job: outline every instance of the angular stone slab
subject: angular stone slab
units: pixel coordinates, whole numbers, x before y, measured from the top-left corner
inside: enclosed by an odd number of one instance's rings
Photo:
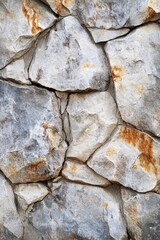
[[[118,29],[124,27],[128,27],[140,25],[147,22],[156,20],[160,19],[160,4],[159,0],[140,0],[142,1],[136,0],[135,1],[129,0],[119,0],[121,1],[113,0],[94,0],[90,1],[82,0],[78,0],[76,10],[77,8],[77,13],[80,18],[87,27],[93,27],[103,29]]]
[[[110,93],[106,92],[102,92],[98,93],[78,94],[71,94],[69,98],[69,103],[67,109],[69,116],[70,125],[72,136],[72,141],[69,146],[67,154],[68,159],[77,159],[84,162],[88,160],[88,159],[94,151],[104,143],[110,135],[114,128],[115,128],[118,121],[118,115],[116,106],[115,102]]]
[[[105,187],[111,184],[110,183],[107,179],[106,179],[96,173],[85,164],[82,164],[75,161],[69,161],[69,160],[65,162],[62,173],[62,176],[72,181],[78,182],[80,183],[84,183],[92,185]]]
[[[106,63],[106,58],[101,48],[97,46],[91,41],[90,37],[80,24],[76,18],[71,16],[64,18],[50,31],[49,35],[39,41],[34,57],[29,70],[29,75],[32,81],[42,85],[46,87],[52,88],[61,91],[71,91],[94,90],[105,90],[109,81],[108,70]]]
[[[25,228],[25,239],[31,240],[33,236],[37,236],[36,240],[37,240],[39,235],[46,240],[71,239],[91,239],[95,240],[99,239],[103,240],[110,239],[127,239],[125,222],[121,213],[121,203],[119,197],[119,191],[117,188],[108,191],[101,188],[71,183],[62,180],[61,182],[53,183],[52,190],[52,196],[48,195],[44,200],[38,203],[34,204],[33,209],[29,214],[28,223],[28,227]]]
[[[55,22],[56,18],[49,9],[45,5],[38,1],[34,0],[18,0],[14,1],[6,0],[1,0],[0,5],[0,56],[1,54],[0,63],[0,68],[4,67],[7,63],[11,61],[14,57],[18,57],[24,53],[31,45],[36,38],[36,35],[52,25]]]
[[[132,239],[136,239],[159,240],[160,238],[160,220],[159,222],[160,216],[160,195],[155,193],[138,194],[135,192],[130,190],[124,189],[122,191],[122,196],[124,208],[124,213],[126,217],[128,231]]]
[[[23,238],[23,226],[19,217],[16,207],[14,196],[12,189],[10,185],[1,173],[0,175],[0,187],[1,185],[0,194],[0,239],[3,240],[22,240]]]
[[[127,34],[130,30],[131,29],[125,28],[115,30],[111,29],[111,30],[102,29],[92,28],[88,28],[88,29],[90,32],[93,38],[95,43],[104,42],[106,42],[113,39],[121,36]]]
[[[122,116],[123,120],[143,130],[146,130],[151,132],[160,137],[160,108],[159,110],[160,102],[160,66],[160,57],[159,59],[160,51],[160,46],[159,42],[160,36],[160,28],[159,24],[152,23],[147,25],[140,27],[125,37],[120,38],[107,43],[105,49],[109,59],[112,70],[112,76],[114,81],[118,106]]]
[[[91,157],[87,163],[89,167],[102,176],[106,178],[111,181],[115,181],[127,187],[129,187],[139,192],[144,192],[153,190],[156,186],[160,178],[159,171],[160,173],[160,143],[146,133],[142,132],[130,127],[120,126],[116,131],[111,140],[105,144],[95,152],[95,154]]]
[[[17,183],[35,182],[49,179],[53,177],[57,177],[62,166],[66,149],[66,145],[62,138],[62,127],[57,100],[54,94],[46,90],[35,87],[26,87],[10,84],[0,80],[0,107],[1,111],[0,118],[0,124],[1,128],[0,133],[0,168],[4,173],[12,182]]]

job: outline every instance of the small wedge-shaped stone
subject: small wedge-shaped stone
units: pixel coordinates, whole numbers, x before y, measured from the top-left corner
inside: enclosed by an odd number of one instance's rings
[[[112,76],[114,81],[118,106],[122,117],[125,121],[130,123],[143,130],[146,130],[151,132],[160,137],[160,67],[160,41],[159,43],[160,35],[160,28],[159,24],[152,23],[147,25],[140,27],[125,37],[120,38],[107,43],[105,49],[108,55],[112,71]]]
[[[84,162],[87,161],[91,154],[107,140],[113,130],[116,126],[118,120],[117,116],[118,116],[115,102],[110,93],[106,92],[97,93],[79,94],[71,94],[69,98],[69,103],[67,109],[69,116],[71,130],[72,136],[72,141],[70,145],[67,153],[67,157],[70,158],[77,159]]]
[[[20,220],[16,207],[14,196],[11,186],[9,184],[2,174],[0,174],[0,219],[0,239],[3,240],[22,240],[23,238],[23,226]]]
[[[114,0],[94,0],[90,1],[82,0],[77,0],[77,13],[78,15],[87,27],[92,27],[110,29],[116,29],[124,27],[128,27],[140,25],[147,22],[156,20],[160,18],[160,1],[158,0],[118,0],[120,1]]]
[[[72,181],[89,184],[91,185],[100,186],[106,187],[106,186],[110,185],[110,182],[106,179],[96,173],[85,164],[82,164],[75,161],[68,161],[70,160],[66,161],[64,166],[63,168],[62,175],[66,178]]]
[[[0,61],[0,68],[4,67],[5,65],[15,57],[17,57],[23,54],[23,52],[27,50],[35,39],[37,34],[52,25],[56,19],[56,18],[49,9],[45,5],[38,1],[34,0],[1,0],[0,3]]]
[[[34,203],[38,201],[41,201],[49,192],[46,186],[42,184],[38,183],[29,183],[27,184],[20,184],[15,187],[14,191],[17,196],[18,201],[21,208],[21,209],[26,210],[29,205]]]
[[[115,181],[127,187],[129,187],[139,192],[144,192],[149,191],[154,189],[158,183],[159,178],[160,162],[160,143],[146,133],[142,132],[130,127],[122,126],[118,128],[110,141],[97,150],[87,163],[89,167],[102,176],[110,180],[111,181]]]
[[[144,240],[159,240],[160,238],[160,195],[152,192],[153,193],[139,194],[137,193],[128,189],[122,189],[122,196],[124,209],[124,213],[126,217],[128,231],[131,238],[131,239]]]
[[[106,189],[90,186],[71,183],[62,180],[59,182],[53,183],[52,190],[52,196],[48,195],[43,201],[34,204],[33,209],[29,214],[28,225],[25,230],[25,239],[32,240],[34,235],[37,237],[33,239],[57,240],[62,239],[62,240],[77,239],[90,239],[94,240],[101,239],[99,240],[113,239],[118,240],[123,239],[127,239],[126,228],[121,211],[121,202],[118,187],[116,188]]]
[[[52,10],[57,14],[63,16],[69,15],[73,10],[75,5],[75,2],[78,0],[41,0],[44,2],[49,5]]]
[[[0,108],[1,112],[0,117],[0,168],[4,173],[12,182],[17,183],[34,182],[46,180],[53,177],[57,177],[61,169],[67,144],[62,139],[62,127],[57,100],[54,94],[46,90],[35,87],[24,87],[2,81],[0,81]]]
[[[49,35],[39,41],[33,60],[30,67],[29,74],[32,81],[40,84],[47,87],[62,91],[93,90],[105,90],[107,86],[109,80],[108,75],[108,68],[106,64],[106,59],[104,54],[102,50],[99,46],[95,46],[91,40],[90,37],[80,24],[76,18],[71,16],[64,18],[59,22],[57,23],[56,28],[54,28],[50,31]]]

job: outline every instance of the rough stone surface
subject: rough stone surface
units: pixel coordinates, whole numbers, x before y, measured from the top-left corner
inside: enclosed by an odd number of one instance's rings
[[[99,174],[111,181],[118,182],[123,185],[131,188],[137,191],[142,192],[150,191],[154,189],[158,183],[160,178],[159,174],[160,168],[159,170],[160,162],[159,164],[160,154],[160,143],[150,136],[145,133],[130,127],[120,126],[116,131],[111,140],[105,144],[95,152],[95,154],[91,157],[87,163],[89,167],[90,167]]]
[[[4,67],[4,66],[14,58],[19,56],[23,54],[23,52],[27,50],[31,45],[36,38],[36,35],[52,25],[55,22],[56,18],[51,11],[38,1],[34,0],[18,0],[14,1],[6,0],[1,0],[0,3],[0,43],[1,41],[0,48],[0,68]]]
[[[46,180],[53,177],[57,177],[61,169],[66,148],[66,145],[62,139],[62,129],[57,100],[54,94],[44,90],[34,87],[20,87],[17,85],[13,85],[6,82],[0,81],[0,105],[1,113],[0,120],[1,124],[0,145],[0,168],[4,173],[12,182],[17,183],[34,182]]]
[[[23,226],[19,217],[16,207],[14,196],[11,186],[9,184],[2,174],[0,174],[0,184],[1,188],[0,193],[0,239],[3,240],[22,240],[23,234]]]
[[[136,1],[128,0],[123,0],[119,1],[115,0],[94,0],[90,1],[82,0],[77,0],[77,7],[76,7],[78,15],[87,27],[92,27],[108,29],[118,29],[124,27],[130,27],[139,25],[147,22],[156,20],[160,19],[160,4],[159,0],[134,0]]]
[[[112,75],[114,81],[118,106],[122,117],[125,121],[130,123],[141,129],[149,131],[153,133],[158,136],[160,136],[160,112],[159,108],[160,102],[160,87],[159,83],[160,75],[160,57],[159,59],[160,51],[160,45],[159,41],[160,37],[160,28],[158,24],[152,23],[138,28],[130,34],[123,38],[123,37],[112,41],[108,43],[105,48],[107,55],[108,55],[111,67]]]
[[[68,161],[70,160],[66,161],[64,166],[63,168],[62,175],[66,178],[72,181],[78,182],[80,183],[84,183],[97,186],[101,186],[105,187],[111,184],[110,183],[110,182],[96,173],[92,170],[85,164],[82,164],[75,161]]]
[[[124,212],[126,217],[128,230],[130,235],[132,239],[136,239],[159,240],[160,236],[160,220],[159,222],[160,216],[160,195],[153,193],[139,194],[133,191],[126,189],[122,189],[122,195],[124,206]]]
[[[118,121],[118,116],[117,112],[116,105],[111,95],[107,92],[103,92],[99,93],[77,94],[71,94],[69,99],[69,103],[67,109],[69,114],[70,124],[72,136],[72,141],[70,145],[67,153],[67,157],[70,158],[77,159],[84,162],[87,161],[91,154],[106,141],[115,127]]]
[[[101,48],[93,44],[89,36],[80,24],[76,18],[70,16],[65,18],[64,18],[50,31],[49,35],[39,41],[33,60],[30,66],[29,75],[32,81],[40,84],[47,87],[55,89],[61,91],[71,91],[94,90],[105,90],[107,86],[108,82],[108,68],[106,64],[106,59],[104,54]]]
[[[93,38],[95,43],[104,42],[106,42],[113,39],[121,36],[127,34],[130,30],[131,29],[125,28],[115,30],[111,29],[110,30],[102,29],[92,28],[87,29],[89,30]]]
[[[85,186],[67,182],[62,180],[56,183],[53,183],[52,190],[52,196],[48,195],[44,200],[34,205],[33,210],[29,213],[28,225],[25,229],[25,239],[31,240],[30,233],[34,234],[37,230],[36,236],[42,236],[35,239],[44,239],[46,240],[57,239],[65,240],[63,239],[92,239],[94,240],[99,239],[103,240],[110,239],[126,239],[127,236],[125,223],[121,211],[121,205],[119,202],[119,192],[118,188],[112,188],[108,191],[101,188],[90,186]]]

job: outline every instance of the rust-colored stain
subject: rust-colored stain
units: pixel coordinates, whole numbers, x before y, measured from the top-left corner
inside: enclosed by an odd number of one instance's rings
[[[110,147],[109,147],[106,152],[106,156],[112,156],[118,153],[117,152],[115,149],[116,148]]]
[[[33,4],[33,3],[30,2],[30,0],[25,0],[23,4],[22,5],[22,10],[24,15],[27,20],[28,24],[31,28],[31,30],[32,34],[36,34],[42,31],[43,30],[39,25],[38,23],[39,19],[39,13],[38,11]]]
[[[122,79],[122,78],[126,72],[124,68],[123,67],[119,65],[114,65],[116,66],[113,66],[111,71],[112,77],[114,81],[118,81]]]
[[[105,209],[108,207],[108,204],[105,202],[101,204],[101,207]]]
[[[138,149],[141,153],[138,158],[140,162],[140,166],[144,168],[145,170],[149,172],[153,170],[151,169],[154,169],[154,173],[157,174],[157,169],[155,166],[155,160],[153,157],[153,148],[152,150],[153,144],[153,139],[149,136],[146,134],[135,129],[127,127],[122,127],[120,131],[120,138],[121,138],[127,143],[133,146]],[[132,167],[135,167],[135,163],[134,166]]]
[[[76,171],[77,169],[77,168],[73,163],[70,167],[71,171]]]
[[[138,219],[137,215],[138,217],[137,210],[137,209],[134,203],[128,206],[128,211],[130,218],[131,222],[135,227],[138,223]]]
[[[58,133],[57,130],[49,126],[50,125],[46,122],[41,125],[44,129],[44,134],[48,140],[50,146],[50,150],[51,150],[58,147],[61,141],[61,138]]]
[[[46,164],[45,160],[41,157],[40,157],[36,159],[35,160],[35,161],[28,164],[27,168],[27,172],[32,175],[36,173],[38,176],[39,174],[39,173],[42,169],[46,169]]]
[[[160,13],[156,13],[154,9],[153,8],[149,6],[147,9],[147,15],[145,19],[145,21],[154,20],[158,19],[160,17]]]
[[[62,4],[62,0],[56,0],[52,1],[54,2],[56,13],[61,14],[59,15],[64,15],[68,12],[64,5]]]

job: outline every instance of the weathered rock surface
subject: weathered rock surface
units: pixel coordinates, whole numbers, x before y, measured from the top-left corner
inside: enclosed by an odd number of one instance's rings
[[[19,216],[17,212],[14,196],[11,186],[9,184],[2,174],[0,174],[0,184],[1,188],[0,193],[0,239],[3,240],[22,240],[23,234],[23,226],[20,220]]]
[[[53,239],[55,240],[76,239],[91,239],[95,240],[99,239],[103,240],[110,239],[127,239],[125,222],[121,213],[121,205],[119,202],[119,191],[116,187],[109,190],[105,190],[100,188],[71,183],[62,180],[59,182],[53,183],[52,192],[52,196],[48,195],[44,200],[38,203],[34,204],[33,211],[31,211],[29,215],[28,226],[25,230],[25,239],[30,240],[34,236],[38,236],[34,240],[41,239],[49,240]]]
[[[29,49],[31,45],[36,38],[36,35],[52,25],[55,22],[56,18],[52,13],[49,8],[46,8],[45,5],[38,1],[34,0],[18,0],[14,1],[6,0],[1,0],[0,3],[0,57],[0,68],[4,67],[4,66],[14,58],[19,56]]]
[[[160,86],[159,82],[160,76],[160,57],[159,59],[160,51],[160,45],[159,41],[160,37],[160,27],[157,23],[152,23],[138,28],[130,34],[123,38],[123,37],[112,41],[108,43],[105,48],[106,52],[108,55],[110,63],[112,70],[112,76],[115,84],[116,96],[119,109],[122,117],[125,121],[130,123],[141,129],[149,131],[160,137],[160,111],[159,107],[160,103]]]
[[[105,187],[111,184],[110,183],[107,179],[106,179],[102,177],[96,173],[85,164],[82,164],[75,161],[68,161],[70,160],[66,161],[64,167],[63,166],[62,176],[72,181],[89,184],[92,185]]]
[[[70,145],[67,153],[67,157],[71,159],[77,159],[84,162],[88,160],[88,159],[94,151],[104,143],[110,135],[114,128],[115,128],[118,121],[118,115],[115,102],[111,95],[107,92],[101,92],[99,93],[77,94],[71,94],[69,98],[69,103],[67,108],[68,114],[69,112],[70,125],[72,136],[72,141]]]
[[[95,43],[104,42],[108,41],[121,36],[127,34],[130,30],[131,29],[125,28],[114,30],[112,29],[108,30],[104,29],[92,28],[87,29],[89,30],[93,38]]]
[[[126,217],[128,230],[131,238],[133,239],[137,239],[158,240],[160,239],[160,220],[159,222],[160,216],[160,195],[159,195],[155,193],[137,194],[136,192],[126,189],[122,189],[122,195],[124,206],[124,212]]]
[[[17,197],[19,205],[22,208],[20,209],[26,210],[30,204],[32,204],[38,201],[41,201],[49,192],[46,186],[42,184],[38,183],[29,183],[27,184],[20,184],[15,187],[14,191]]]
[[[106,64],[106,59],[104,54],[101,48],[93,44],[90,37],[80,24],[76,18],[71,16],[64,18],[50,31],[49,35],[39,41],[33,60],[30,66],[29,75],[32,81],[40,84],[47,87],[55,89],[61,91],[71,91],[94,90],[105,90],[107,86],[109,80],[108,75],[108,68]]]
[[[128,0],[123,0],[119,1],[115,0],[94,0],[90,1],[82,0],[77,0],[77,13],[78,15],[87,27],[92,27],[108,29],[118,29],[124,27],[130,27],[139,25],[147,22],[156,20],[160,18],[160,2],[157,0],[134,0],[136,1]]]
[[[54,94],[36,87],[21,87],[17,85],[10,84],[0,80],[0,107],[1,111],[0,120],[1,125],[0,144],[0,168],[4,173],[12,182],[17,183],[35,182],[49,179],[58,175],[61,169],[64,160],[64,156],[66,149],[66,145],[62,138],[62,123],[61,123],[57,100]]]
[[[137,191],[142,192],[150,191],[154,189],[158,183],[160,178],[159,174],[160,168],[160,143],[146,133],[142,132],[130,127],[121,126],[117,130],[110,141],[105,144],[100,148],[94,154],[87,163],[90,168],[91,168],[99,174],[111,181],[118,182],[123,185],[131,188]]]

